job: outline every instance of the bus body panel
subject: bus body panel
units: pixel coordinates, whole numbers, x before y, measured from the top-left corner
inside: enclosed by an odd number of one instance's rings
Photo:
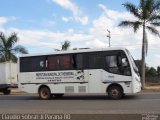
[[[91,93],[104,93],[104,91],[102,91],[102,83],[103,85],[102,80],[102,73],[100,69],[95,69],[97,70],[88,70],[89,72],[88,71],[89,77],[88,88],[88,92]]]
[[[71,82],[70,79],[71,77],[65,78],[66,76],[62,76],[59,78],[64,78],[61,82],[50,81],[44,78],[42,79],[36,79],[36,73],[28,73],[28,76],[21,74],[20,77],[23,82],[21,86],[22,89],[30,93],[37,93],[39,88],[41,85],[45,85],[51,88],[51,93],[106,93],[106,91],[109,85],[116,83],[122,86],[123,86],[124,93],[132,93],[132,77],[128,76],[123,76],[109,73],[103,70],[99,69],[95,70],[85,70],[86,75],[85,73],[84,81],[82,82],[79,81],[79,79],[73,79]],[[71,76],[74,78],[78,77],[76,73],[74,76]],[[54,73],[52,72],[47,72],[50,73]],[[55,71],[55,73],[59,73],[57,72]],[[64,79],[66,80],[64,83]],[[136,92],[135,90],[134,93]],[[63,72],[65,72],[64,70]],[[61,79],[57,79],[59,80]],[[67,72],[68,74],[68,71]],[[111,76],[113,77],[110,77]],[[139,89],[139,86],[138,87]]]

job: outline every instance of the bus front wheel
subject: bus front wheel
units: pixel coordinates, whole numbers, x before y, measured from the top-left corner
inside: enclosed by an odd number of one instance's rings
[[[112,85],[114,86],[110,86],[108,89],[108,94],[109,98],[114,99],[121,99],[123,96],[123,91],[121,87],[116,85]]]
[[[41,87],[39,91],[39,95],[41,99],[46,100],[50,99],[51,97],[51,93],[49,88],[45,86],[43,87]]]

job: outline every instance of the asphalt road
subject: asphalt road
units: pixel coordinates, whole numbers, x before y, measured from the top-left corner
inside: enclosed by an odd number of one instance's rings
[[[62,113],[83,114],[125,114],[140,114],[149,113],[160,114],[160,92],[141,92],[141,93],[134,95],[129,95],[120,100],[111,100],[105,95],[65,95],[61,98],[54,98],[54,97],[50,100],[40,100],[38,96],[39,95],[33,94],[20,93],[8,95],[0,95],[0,113]]]

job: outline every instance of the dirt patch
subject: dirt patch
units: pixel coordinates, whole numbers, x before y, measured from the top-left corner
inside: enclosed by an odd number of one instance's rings
[[[145,87],[145,91],[151,91],[156,92],[160,92],[160,83],[146,83]]]

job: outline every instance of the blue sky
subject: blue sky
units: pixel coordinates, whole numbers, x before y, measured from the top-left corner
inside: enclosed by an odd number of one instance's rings
[[[8,22],[8,23],[3,26],[3,27],[8,28],[12,26],[13,27],[24,29],[45,29],[52,30],[63,31],[67,29],[71,26],[74,28],[78,29],[78,28],[83,30],[84,28],[86,29],[91,25],[91,21],[86,25],[84,26],[78,25],[80,24],[75,21],[69,22],[66,24],[61,18],[65,16],[72,16],[72,12],[62,7],[51,0],[25,0],[27,1],[19,0],[1,0],[0,10],[0,14],[1,16],[10,18],[11,17],[16,17],[16,20]],[[89,20],[93,20],[94,19],[98,17],[101,13],[101,9],[99,9],[98,4],[103,4],[107,6],[110,9],[123,11],[124,9],[122,5],[126,0],[113,0],[112,2],[109,0],[71,0],[71,2],[72,2],[78,6],[81,11],[82,12],[87,15]],[[50,24],[50,25],[47,24],[51,23]],[[139,0],[134,0],[137,1]]]
[[[86,47],[95,48],[103,48],[108,47],[107,29],[111,30],[111,47],[124,47],[128,48],[131,52],[135,59],[141,59],[141,43],[142,39],[141,30],[136,34],[133,33],[132,29],[124,29],[117,27],[118,23],[122,20],[126,20],[127,19],[131,20],[136,19],[126,11],[122,5],[124,2],[128,1],[138,5],[139,0],[91,0],[1,0],[0,9],[0,30],[8,34],[12,32],[17,32],[19,39],[19,43],[27,48],[30,53],[42,53],[51,52],[55,49],[59,49],[63,41],[67,40],[71,41],[71,48],[69,49],[76,48]],[[160,65],[159,58],[160,60],[160,52],[158,52],[158,47],[160,47],[160,39],[149,34],[148,36],[149,40],[149,50],[147,58],[147,65],[156,67],[156,66]]]

